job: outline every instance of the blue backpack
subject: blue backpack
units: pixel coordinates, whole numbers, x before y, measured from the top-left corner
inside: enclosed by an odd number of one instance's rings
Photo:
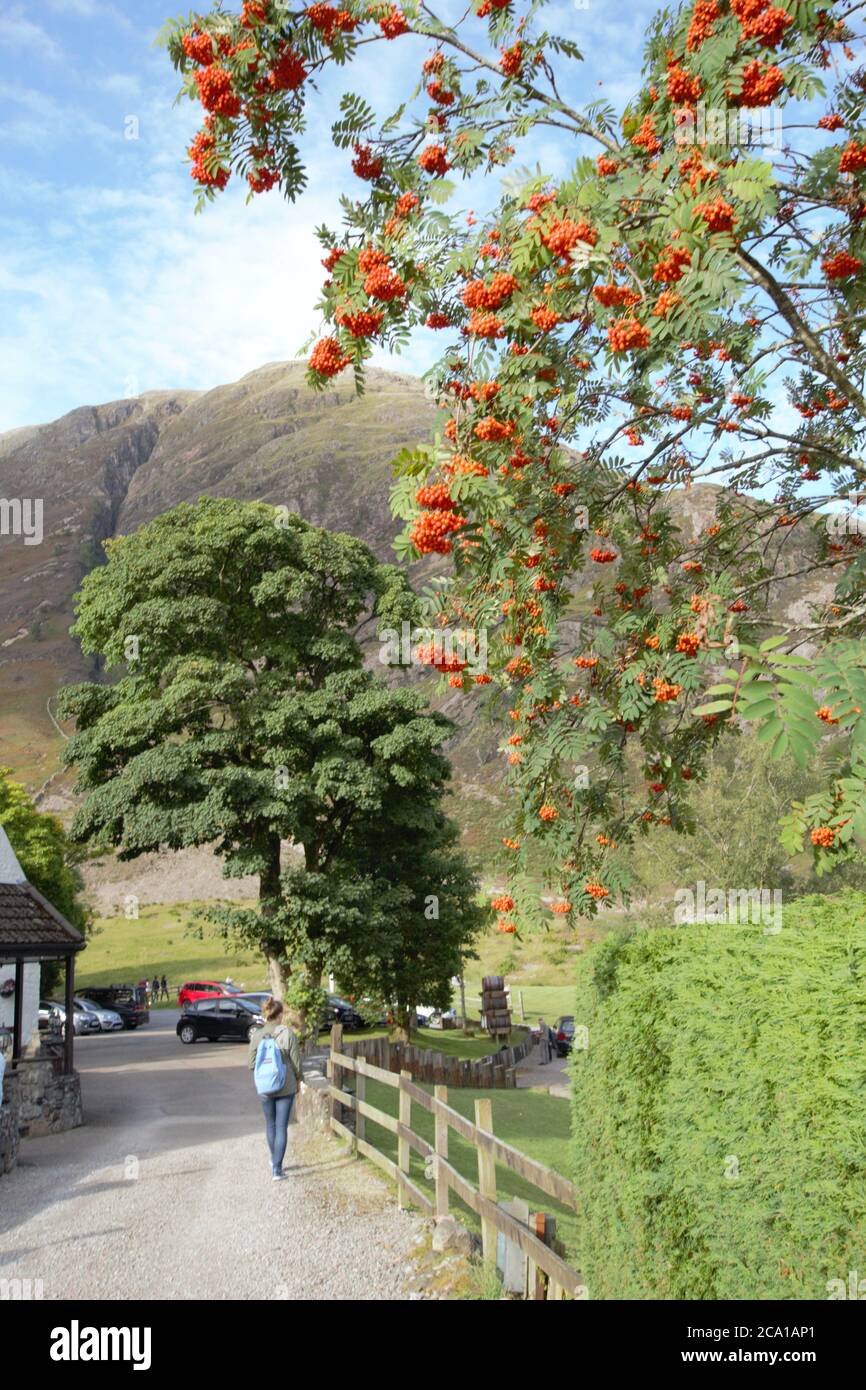
[[[258,1044],[254,1072],[254,1076],[257,1093],[261,1096],[271,1096],[282,1090],[285,1085],[287,1076],[285,1060],[273,1035],[265,1035]]]

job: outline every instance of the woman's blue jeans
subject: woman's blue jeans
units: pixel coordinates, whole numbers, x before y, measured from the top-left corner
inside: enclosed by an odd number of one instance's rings
[[[272,1171],[276,1173],[281,1171],[287,1145],[287,1131],[295,1095],[282,1097],[260,1097],[265,1118],[267,1140],[272,1162]]]

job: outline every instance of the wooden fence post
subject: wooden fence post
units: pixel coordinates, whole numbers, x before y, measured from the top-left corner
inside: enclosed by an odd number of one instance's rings
[[[411,1128],[411,1097],[401,1088],[398,1093],[398,1112],[399,1122],[407,1128]],[[410,1146],[408,1140],[398,1136],[398,1167],[400,1171],[408,1174],[410,1170]],[[402,1186],[398,1183],[398,1206],[404,1210],[408,1207]],[[404,1069],[400,1071],[400,1079],[412,1081],[412,1075],[410,1071]]]
[[[495,1203],[497,1198],[497,1186],[495,1160],[492,1154],[479,1147],[477,1152],[479,1193],[484,1197]],[[482,1248],[484,1261],[496,1262],[497,1234],[495,1226],[487,1219],[482,1216]],[[492,1134],[493,1130],[492,1115],[492,1103],[489,1098],[475,1100],[475,1123],[478,1128]]]
[[[362,1071],[355,1071],[355,1095],[356,1099],[355,1120],[355,1131],[356,1141],[366,1139],[365,1117],[361,1112],[358,1102],[364,1102],[366,1091],[366,1077]]]
[[[448,1215],[449,1205],[449,1186],[446,1174],[441,1171],[437,1160],[435,1175],[435,1215],[437,1220]],[[448,1160],[448,1128],[447,1119],[437,1110],[434,1117],[435,1131],[435,1152],[438,1159]],[[446,1085],[435,1085],[434,1090],[434,1098],[446,1104],[448,1099],[448,1090]]]
[[[339,1089],[342,1089],[342,1069],[335,1059],[335,1054],[342,1051],[342,1041],[343,1029],[341,1024],[333,1024],[330,1033],[330,1053],[327,1065],[327,1073],[329,1081]],[[332,1097],[331,1104],[331,1117],[340,1123],[342,1115],[342,1108],[340,1102]]]

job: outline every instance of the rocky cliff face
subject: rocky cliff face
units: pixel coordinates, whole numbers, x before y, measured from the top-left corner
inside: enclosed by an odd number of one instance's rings
[[[20,534],[0,534],[0,759],[36,789],[55,773],[61,735],[53,722],[51,699],[58,685],[91,674],[93,668],[67,634],[73,617],[72,598],[84,574],[99,561],[104,538],[132,530],[177,503],[207,494],[284,504],[316,524],[361,535],[383,560],[392,558],[390,544],[397,529],[388,512],[389,460],[398,449],[423,437],[433,415],[419,382],[409,377],[373,370],[366,395],[357,398],[351,378],[342,379],[320,396],[305,387],[302,363],[269,364],[235,383],[206,392],[152,392],[135,399],[75,410],[54,423],[0,434],[0,499],[42,502],[42,538],[36,545]]]

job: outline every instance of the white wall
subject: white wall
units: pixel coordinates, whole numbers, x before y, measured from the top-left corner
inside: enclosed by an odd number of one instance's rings
[[[21,1030],[22,1044],[25,1048],[30,1040],[35,1040],[35,1036],[38,1032],[38,1009],[40,993],[40,964],[36,963],[25,963],[24,970],[22,1005],[22,1026]],[[0,998],[0,1027],[12,1029],[14,1013],[14,993]],[[15,969],[14,965],[0,965],[0,987],[8,979],[14,979]]]

